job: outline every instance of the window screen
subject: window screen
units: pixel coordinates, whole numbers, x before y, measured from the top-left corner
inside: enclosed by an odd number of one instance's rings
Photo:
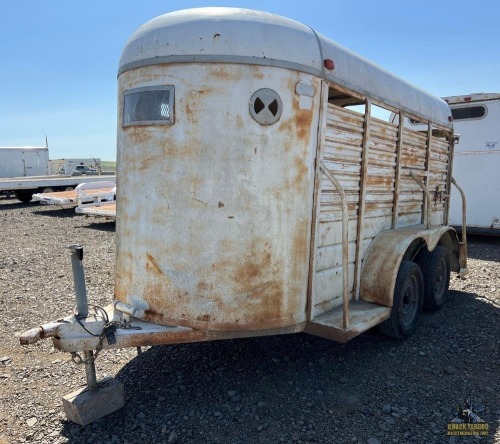
[[[455,120],[473,119],[478,118],[483,118],[486,114],[486,106],[471,106],[469,107],[459,107],[451,109],[453,118]]]
[[[165,86],[163,87],[150,87],[133,89],[125,92],[124,96],[123,123],[124,126],[131,125],[174,124],[174,86]]]

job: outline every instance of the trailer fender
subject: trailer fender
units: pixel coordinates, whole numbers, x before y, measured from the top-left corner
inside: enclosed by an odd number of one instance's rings
[[[389,307],[392,307],[395,282],[401,261],[404,259],[413,260],[425,243],[429,251],[433,251],[437,245],[442,245],[450,251],[450,262],[452,271],[459,271],[458,258],[459,244],[456,232],[451,226],[440,226],[429,229],[418,227],[406,228],[385,231],[376,236],[368,248],[362,266],[360,284],[360,299]]]

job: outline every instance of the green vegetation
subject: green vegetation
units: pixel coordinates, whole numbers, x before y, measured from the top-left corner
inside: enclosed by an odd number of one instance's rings
[[[101,167],[103,171],[116,171],[116,162],[114,161],[101,161]]]

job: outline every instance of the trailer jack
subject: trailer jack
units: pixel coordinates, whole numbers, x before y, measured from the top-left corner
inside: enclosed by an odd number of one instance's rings
[[[83,362],[85,367],[87,386],[62,397],[62,401],[67,419],[84,426],[119,409],[124,406],[124,386],[122,382],[110,377],[98,382],[96,374],[95,361],[98,354],[91,350],[83,352],[84,356]],[[76,300],[76,309],[75,318],[79,321],[88,317],[89,312],[83,264],[83,247],[75,244],[70,246],[71,258]],[[100,335],[100,343],[102,343],[103,336],[106,332],[106,323]],[[76,353],[72,355],[75,362]]]
[[[63,319],[34,328],[21,334],[20,339],[21,345],[33,344],[42,339],[51,338],[57,341],[63,334],[64,328],[78,328],[85,331],[86,337],[90,338],[91,350],[84,339],[80,344],[82,348],[76,348],[83,351],[83,358],[74,350],[70,351],[75,364],[84,364],[86,375],[86,386],[64,396],[62,402],[67,419],[84,426],[117,410],[124,406],[124,386],[122,382],[110,377],[97,381],[95,361],[104,344],[105,339],[108,345],[115,343],[114,332],[119,324],[124,324],[114,320],[110,322],[108,315],[105,309],[95,306],[96,313],[89,316],[89,310],[83,264],[83,248],[77,244],[69,246],[71,258],[76,300],[76,309],[73,317]]]

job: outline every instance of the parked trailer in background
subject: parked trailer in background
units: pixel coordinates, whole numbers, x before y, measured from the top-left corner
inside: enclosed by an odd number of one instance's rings
[[[456,145],[453,166],[453,174],[461,185],[468,198],[467,213],[467,228],[469,232],[486,233],[500,235],[500,181],[498,180],[500,167],[500,93],[490,94],[479,93],[467,95],[444,97],[451,109],[454,122],[455,133],[460,136],[460,142]],[[450,215],[450,224],[460,227],[461,223],[462,205],[460,196],[454,189],[451,194]]]
[[[76,213],[89,216],[94,216],[103,217],[107,219],[116,219],[116,200],[111,202],[105,202],[80,204],[75,210]]]
[[[101,173],[101,158],[71,158],[69,159],[57,159],[49,161],[49,174],[60,174],[69,176],[76,175],[96,175]]]
[[[0,179],[0,192],[13,192],[18,200],[26,203],[31,201],[34,194],[41,193],[49,193],[61,191],[71,191],[80,184],[87,183],[105,181],[116,181],[115,176],[94,175],[90,176],[76,176],[54,175],[46,175],[48,176],[19,177],[4,179]]]
[[[101,175],[100,159],[65,159],[49,160],[49,151],[47,147],[0,147],[0,194],[14,194],[19,201],[26,202],[31,201],[34,194],[73,190],[78,185],[85,182],[104,181],[109,176],[102,176],[95,178],[87,178],[87,176],[97,176]],[[116,180],[112,175],[109,179]],[[84,176],[78,178],[72,176]]]
[[[121,55],[118,79],[119,100],[115,301],[89,316],[82,266],[83,247],[71,246],[77,296],[77,315],[22,333],[21,344],[31,344],[42,338],[53,337],[55,347],[85,361],[89,391],[74,394],[63,401],[69,419],[85,424],[123,405],[123,393],[109,385],[97,388],[93,350],[301,332],[345,342],[378,324],[385,334],[403,339],[415,331],[422,307],[435,311],[443,306],[447,294],[450,272],[466,272],[466,246],[448,224],[453,136],[450,108],[443,100],[430,96],[298,22],[264,12],[227,8],[205,8],[169,13],[146,23],[131,36]],[[402,123],[405,116],[424,121],[428,130],[424,133],[374,117],[374,110],[380,107],[398,114]],[[112,392],[117,396],[109,409],[102,401]]]
[[[461,185],[468,199],[467,210],[467,227],[469,232],[484,233],[500,235],[500,181],[498,180],[500,168],[500,94],[490,93],[477,93],[468,95],[452,96],[443,98],[450,106],[453,117],[455,133],[459,135],[459,142],[456,146],[453,164],[453,174]],[[461,195],[452,189],[450,209],[450,224],[460,227],[462,222],[462,204]],[[410,120],[410,126],[418,127],[418,121]]]
[[[85,183],[100,182],[108,180],[115,182],[115,177],[111,175],[101,175],[101,160],[96,158],[72,159],[64,159],[48,160],[48,148],[43,148],[46,152],[44,159],[44,168],[36,170],[37,174],[29,177],[17,176],[5,176],[5,178],[0,177],[0,193],[14,193],[17,199],[23,202],[30,202],[35,194],[60,192],[73,190],[79,185]],[[2,156],[2,149],[0,149],[0,156]]]
[[[47,147],[0,147],[0,178],[21,177],[44,175],[48,174],[49,170],[49,153]]]
[[[71,206],[78,206],[82,204],[97,204],[97,203],[114,201],[116,198],[116,187],[115,182],[107,181],[97,181],[99,182],[81,183],[73,190],[63,191],[48,193],[39,193],[33,195],[33,200],[48,205]]]

